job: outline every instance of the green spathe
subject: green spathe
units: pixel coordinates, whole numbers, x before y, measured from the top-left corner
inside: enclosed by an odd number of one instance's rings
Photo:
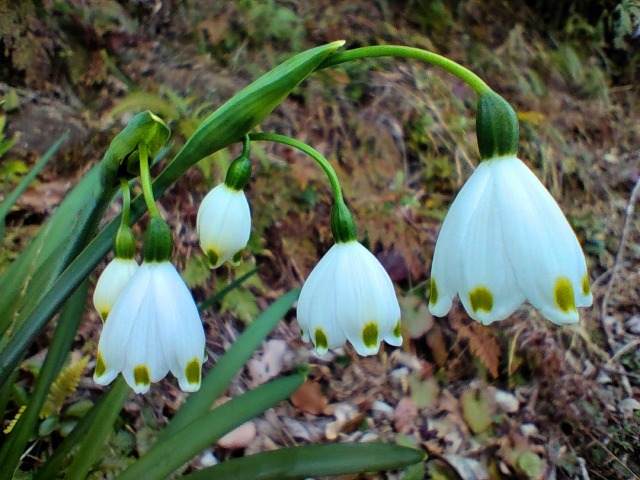
[[[518,150],[519,132],[519,124],[515,111],[506,100],[496,93],[490,90],[479,95],[476,120],[476,128],[477,138],[481,159],[485,160],[497,157],[510,156],[515,156]]]
[[[153,216],[150,219],[145,236],[144,253],[144,262],[166,262],[170,260],[173,246],[173,238],[171,230],[165,221],[161,217]]]
[[[104,184],[112,185],[117,183],[118,176],[136,176],[138,173],[137,169],[138,161],[137,149],[139,144],[145,144],[148,148],[148,153],[152,158],[170,137],[170,130],[160,118],[149,111],[145,111],[136,115],[128,124],[112,141],[102,160],[102,179]],[[123,162],[126,162],[123,170]]]

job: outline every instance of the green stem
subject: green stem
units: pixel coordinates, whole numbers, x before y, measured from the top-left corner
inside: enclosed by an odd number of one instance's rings
[[[245,134],[244,138],[243,139],[243,149],[241,155],[241,156],[249,158],[251,149],[250,140],[249,134]]]
[[[479,77],[468,69],[449,59],[440,55],[424,50],[418,48],[392,45],[380,45],[358,48],[336,53],[331,55],[325,59],[317,69],[318,70],[346,62],[367,58],[388,57],[396,57],[413,59],[429,63],[441,68],[462,80],[470,86],[479,95],[491,90],[489,86]]]
[[[120,178],[121,185],[123,202],[122,209],[121,221],[121,225],[129,226],[130,219],[131,199],[130,189],[127,180]]]
[[[251,141],[271,141],[287,145],[296,148],[310,156],[323,169],[327,176],[331,185],[335,203],[343,203],[343,196],[337,175],[334,169],[325,157],[316,150],[308,145],[299,141],[283,135],[270,133],[253,133],[248,135]]]
[[[153,217],[160,217],[160,214],[156,204],[152,189],[152,183],[150,174],[148,154],[147,145],[143,143],[139,143],[138,148],[140,167],[140,177],[143,191],[143,195],[150,215]]]

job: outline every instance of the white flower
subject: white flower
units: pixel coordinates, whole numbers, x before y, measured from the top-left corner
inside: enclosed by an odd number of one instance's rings
[[[352,343],[359,355],[371,355],[377,353],[382,340],[399,347],[402,343],[400,328],[400,310],[392,282],[381,264],[366,248],[356,241],[335,244],[320,261],[310,274],[301,291],[297,308],[298,321],[301,327],[303,340],[307,341],[312,340],[318,353],[323,354],[332,349],[340,347],[348,340]]]
[[[93,300],[95,308],[100,315],[103,321],[106,319],[122,289],[129,280],[134,274],[138,270],[139,266],[135,259],[123,259],[115,257],[107,266],[99,278],[94,291]]]
[[[202,361],[204,357],[205,337],[198,311],[190,292],[173,265],[168,262],[144,262],[130,280],[120,294],[106,320],[99,343],[94,379],[98,384],[107,385],[121,372],[128,383],[136,393],[147,393],[151,382],[156,382],[165,377],[169,370],[178,378],[181,389],[188,392],[197,391],[200,387]]]
[[[483,161],[462,188],[444,220],[437,242],[432,265],[430,311],[437,316],[444,316],[449,311],[453,297],[458,294],[466,310],[474,320],[487,324],[508,317],[526,300],[539,309],[546,318],[557,324],[578,322],[577,307],[590,306],[592,301],[584,255],[575,235],[554,199],[528,167],[516,157],[507,156]]]
[[[242,249],[246,247],[250,235],[251,225],[251,217],[249,205],[243,190],[235,190],[222,183],[209,192],[203,200],[200,206],[197,217],[197,231],[202,249],[207,255],[213,268],[216,268],[226,261],[239,262]]]

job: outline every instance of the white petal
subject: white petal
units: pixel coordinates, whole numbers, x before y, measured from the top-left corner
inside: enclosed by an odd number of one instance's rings
[[[359,243],[354,241],[343,245],[344,253],[342,260],[337,266],[338,272],[335,286],[338,321],[348,339],[354,346],[360,355],[371,355],[377,353],[381,341],[389,336],[396,345],[402,341],[396,337],[392,333],[400,318],[400,311],[393,285],[386,272],[375,256]]]
[[[168,262],[157,265],[158,272],[153,283],[153,293],[158,309],[158,324],[160,341],[169,367],[178,380],[181,390],[189,392],[197,391],[200,387],[201,375],[201,367],[204,356],[205,346],[205,336],[200,316],[192,296],[189,290],[173,265]]]
[[[126,259],[114,258],[103,271],[96,284],[93,297],[94,306],[104,321],[106,319],[122,289],[137,270],[139,266],[135,259]]]
[[[235,254],[245,248],[250,236],[251,224],[250,208],[243,190],[237,191],[229,188],[223,183],[214,188],[203,200],[199,209],[197,217],[197,230],[202,249],[209,255],[210,250],[216,253],[217,259],[212,267],[216,268],[226,261],[232,261]]]
[[[528,300],[545,316],[554,323],[573,323],[579,321],[576,307],[591,304],[591,292],[586,295],[582,293],[582,283],[587,273],[584,256],[576,237],[557,204],[535,175],[519,160],[515,158],[503,159],[496,169],[496,182],[500,182],[502,188],[498,190],[505,220],[504,235],[508,255],[515,267],[516,279],[521,290]]]
[[[507,254],[507,247],[504,241],[505,218],[497,191],[502,188],[495,176],[491,175],[482,195],[477,200],[478,205],[461,236],[461,244],[459,256],[462,274],[458,288],[460,298],[467,312],[473,319],[486,325],[505,318],[512,314],[525,299],[516,282],[515,270]]]
[[[131,278],[117,299],[105,322],[98,346],[98,351],[106,367],[105,373],[99,375],[94,372],[94,380],[100,384],[106,384],[113,380],[118,373],[122,371],[125,365],[127,354],[127,348],[135,320],[139,313],[146,294],[151,276],[149,268],[143,264]]]
[[[467,225],[477,209],[479,200],[488,184],[490,173],[486,165],[481,163],[461,189],[450,208],[444,220],[437,240],[431,269],[432,295],[429,305],[429,309],[432,314],[440,317],[446,315],[450,309],[452,300],[461,282],[461,273],[462,262],[460,257],[461,243],[466,233]]]
[[[340,263],[343,251],[340,244],[336,244],[328,251],[311,272],[301,291],[297,307],[298,321],[302,330],[307,332],[307,338],[311,338],[318,354],[323,356],[329,349],[338,348],[344,344],[346,337],[337,322],[335,290],[336,274],[336,266]]]

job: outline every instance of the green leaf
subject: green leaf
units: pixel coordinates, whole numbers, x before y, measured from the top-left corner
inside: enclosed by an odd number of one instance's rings
[[[88,437],[88,432],[94,428],[94,425],[102,423],[103,415],[116,410],[119,412],[126,399],[130,393],[130,389],[121,375],[113,383],[110,389],[78,423],[73,430],[65,439],[62,443],[57,446],[52,455],[35,475],[33,480],[44,480],[56,477],[63,467],[69,455],[76,447],[84,442]],[[104,425],[104,428],[112,428],[112,425]]]
[[[88,282],[85,282],[67,302],[60,316],[59,321],[45,360],[41,369],[33,392],[27,404],[27,408],[23,413],[0,451],[0,478],[11,478],[19,463],[21,456],[30,437],[33,433],[41,410],[51,386],[62,367],[67,356],[84,311]]]
[[[198,392],[191,395],[159,437],[159,441],[169,437],[207,413],[215,401],[224,391],[260,345],[291,307],[299,295],[299,290],[294,290],[284,295],[275,302],[248,327],[225,354],[219,360],[213,369],[206,375]]]
[[[301,374],[296,374],[267,383],[234,399],[211,411],[169,436],[155,443],[146,454],[116,478],[120,480],[138,480],[142,478],[150,480],[163,480],[187,461],[230,431],[260,414],[277,403],[289,397],[305,381],[305,376]]]
[[[183,478],[190,480],[300,480],[312,477],[335,475],[362,472],[373,472],[400,468],[419,463],[423,460],[423,453],[414,449],[392,444],[376,443],[338,444],[313,445],[284,448],[232,460],[191,474]]]
[[[0,204],[0,229],[3,229],[6,217],[17,200],[58,150],[63,143],[68,139],[69,133],[67,132],[60,137],[47,151],[37,163],[22,180],[12,193],[7,196]]]
[[[113,431],[113,425],[118,416],[129,393],[128,387],[121,376],[112,388],[117,390],[111,401],[100,404],[100,409],[97,415],[98,420],[93,422],[88,429],[86,436],[67,471],[66,480],[82,480],[86,478],[87,474],[103,449],[108,436]]]
[[[250,290],[242,288],[243,289],[235,289],[225,296],[221,306],[221,314],[229,311],[233,312],[237,318],[247,324],[251,323],[255,317],[260,313],[255,295]]]
[[[130,142],[122,141],[107,151],[102,165],[107,165],[101,175],[102,166],[91,171],[69,195],[34,241],[6,271],[0,279],[0,311],[4,314],[0,320],[0,333],[9,327],[1,322],[6,321],[15,332],[7,349],[0,341],[0,384],[6,381],[29,344],[73,291],[96,266],[111,248],[120,220],[119,216],[107,225],[86,250],[69,266],[70,258],[78,254],[73,240],[93,229],[84,226],[90,218],[99,221],[107,200],[112,198],[115,166],[132,151]],[[205,157],[239,140],[251,129],[260,123],[290,92],[320,65],[325,58],[345,43],[340,41],[311,49],[296,55],[247,86],[209,116],[200,126],[168,166],[156,179],[153,185],[154,197],[158,198],[189,168]],[[12,322],[17,311],[16,304],[26,279],[32,279],[28,290],[39,292],[27,295],[29,308],[20,311],[20,318]],[[140,194],[132,203],[131,222],[135,223],[147,209]],[[39,270],[46,261],[50,263],[43,272]],[[83,226],[78,233],[72,226]],[[5,335],[2,338],[6,345],[9,335]],[[31,287],[39,281],[38,288]],[[57,234],[49,238],[53,231]],[[55,256],[45,255],[54,252]],[[67,270],[59,274],[68,265]]]

